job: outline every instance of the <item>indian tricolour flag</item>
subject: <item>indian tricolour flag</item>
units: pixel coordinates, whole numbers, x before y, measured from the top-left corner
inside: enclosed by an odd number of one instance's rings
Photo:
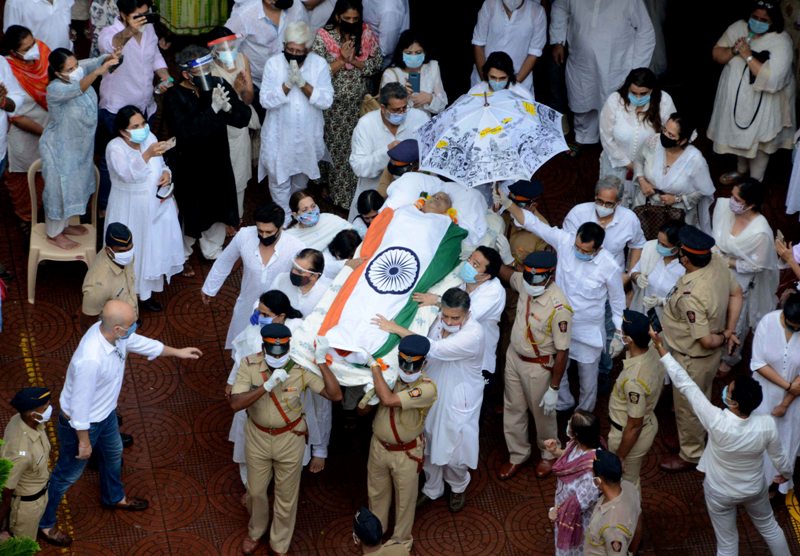
[[[319,334],[327,337],[332,348],[349,351],[365,351],[377,358],[389,353],[400,339],[381,330],[370,321],[379,313],[405,327],[410,326],[419,305],[411,299],[414,292],[425,292],[451,272],[459,261],[461,242],[468,233],[453,223],[448,216],[423,213],[413,206],[403,206],[394,210],[387,207],[373,220],[361,246],[360,257],[365,260],[347,279],[332,304],[319,330]]]

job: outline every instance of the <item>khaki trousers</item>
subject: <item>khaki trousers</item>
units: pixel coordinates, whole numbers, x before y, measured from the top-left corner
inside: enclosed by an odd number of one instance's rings
[[[386,450],[377,438],[372,436],[367,467],[368,475],[368,487],[369,508],[379,518],[385,532],[388,528],[389,509],[394,492],[396,522],[391,540],[405,545],[410,549],[413,542],[412,529],[414,521],[419,482],[418,462],[411,459],[406,452]],[[423,445],[420,441],[416,447],[408,452],[417,458],[423,458]]]
[[[629,452],[624,461],[623,472],[622,478],[633,483],[641,492],[640,483],[640,473],[643,461],[647,455],[653,443],[658,431],[658,423],[656,418],[653,414],[645,416],[642,429],[636,442]],[[612,425],[608,438],[608,450],[616,454],[622,439],[622,432]]]
[[[691,463],[698,463],[704,451],[706,432],[692,410],[686,398],[673,385],[673,394],[675,413],[680,446],[680,457],[684,460]],[[709,399],[710,397],[714,378],[719,366],[723,350],[718,350],[715,354],[702,358],[692,358],[677,352],[672,353],[677,362],[686,370],[689,375]]]
[[[248,490],[247,505],[250,516],[247,533],[252,540],[259,540],[266,531],[269,520],[269,511],[267,489],[274,474],[274,514],[270,531],[270,545],[273,551],[281,553],[288,552],[292,537],[296,519],[303,454],[305,447],[305,438],[289,431],[276,436],[270,435],[256,428],[252,421],[248,418],[245,428],[246,447],[245,452],[248,481]]]
[[[551,373],[541,365],[523,361],[511,345],[506,353],[503,425],[504,434],[509,453],[510,463],[520,464],[528,460],[531,454],[531,446],[528,429],[528,410],[533,414],[535,423],[537,444],[543,459],[553,458],[544,448],[544,440],[557,437],[556,413],[546,416],[539,404],[550,383]]]
[[[9,520],[9,531],[16,537],[26,537],[36,540],[39,523],[47,505],[48,497],[47,492],[37,500],[25,502],[16,497],[12,498]]]

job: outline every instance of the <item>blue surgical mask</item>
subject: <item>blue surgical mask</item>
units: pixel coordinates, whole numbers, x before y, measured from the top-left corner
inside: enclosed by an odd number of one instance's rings
[[[639,97],[629,92],[628,95],[629,102],[633,105],[637,107],[641,107],[647,105],[650,101],[651,96],[650,94]]]
[[[476,278],[478,271],[468,261],[464,261],[459,269],[458,275],[465,283],[472,284],[476,283]]]
[[[127,330],[125,334],[118,338],[124,340],[130,338],[131,335],[135,332],[138,327],[138,323],[134,322]]]
[[[264,326],[272,323],[274,318],[267,316],[261,315],[257,308],[251,316],[249,321],[251,325],[255,325]]]
[[[493,92],[494,91],[499,91],[505,89],[508,83],[507,79],[498,81],[494,80],[490,80],[488,81],[489,85]]]
[[[148,137],[150,132],[149,125],[145,124],[144,128],[131,129],[127,130],[130,137],[130,141],[136,144],[142,144]]]
[[[313,226],[317,224],[320,218],[320,210],[317,206],[310,211],[299,215],[297,217],[298,222],[305,226]]]
[[[671,256],[675,254],[675,248],[671,248],[664,246],[657,242],[656,247],[657,253],[662,257],[667,257]]]
[[[759,35],[766,33],[770,27],[769,23],[757,20],[751,17],[748,22],[748,27],[754,34]]]
[[[425,53],[415,54],[411,54],[403,53],[403,62],[407,68],[419,68],[423,65],[425,58]]]
[[[728,402],[729,397],[728,396],[728,385],[727,385],[723,388],[722,393],[722,401],[725,406],[730,409],[730,406]]]
[[[393,125],[400,126],[406,119],[407,113],[395,113],[387,111],[386,114],[386,119]]]
[[[593,257],[594,259],[594,254],[588,254],[581,251],[576,247],[574,247],[574,254],[577,259],[581,261],[587,262],[592,261]]]
[[[235,49],[233,50],[223,50],[219,51],[217,55],[219,60],[229,68],[233,68],[235,65],[235,61],[238,53]]]

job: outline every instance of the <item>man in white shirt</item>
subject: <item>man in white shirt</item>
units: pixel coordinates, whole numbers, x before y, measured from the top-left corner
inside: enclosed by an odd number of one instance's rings
[[[74,0],[7,0],[5,4],[3,22],[3,32],[11,25],[20,25],[28,28],[37,39],[42,41],[52,50],[59,48],[72,49],[72,44],[70,34],[71,10]]]
[[[383,68],[389,67],[401,33],[410,27],[410,18],[408,0],[363,0],[363,14],[364,20],[373,30],[378,38],[383,58]]]
[[[496,51],[506,52],[511,58],[517,71],[516,82],[533,93],[533,69],[547,41],[547,19],[545,11],[540,4],[532,0],[486,0],[480,10],[472,38],[475,60],[471,81],[472,87],[481,81],[482,69],[487,56]]]
[[[613,256],[604,248],[605,232],[599,224],[590,221],[584,223],[573,233],[543,223],[528,211],[517,206],[507,197],[495,192],[494,204],[504,207],[514,218],[514,223],[536,235],[555,248],[559,261],[556,274],[556,282],[567,297],[574,312],[569,357],[577,362],[580,385],[579,408],[590,412],[594,410],[597,395],[598,365],[604,346],[603,328],[606,301],[610,304],[615,339],[612,343],[613,350],[620,353],[624,347],[621,340],[622,314],[625,308],[625,299],[620,267],[616,263]],[[558,410],[568,410],[575,404],[569,388],[568,374],[564,373],[559,390]]]
[[[110,300],[104,306],[100,321],[91,327],[82,338],[70,362],[59,402],[61,410],[57,424],[59,443],[59,456],[50,480],[47,506],[39,525],[40,536],[48,542],[59,539],[64,535],[55,528],[57,509],[65,493],[80,477],[94,449],[101,456],[100,473],[101,504],[110,509],[141,511],[149,507],[147,500],[126,496],[121,479],[122,445],[115,411],[124,377],[125,360],[128,352],[145,356],[150,360],[163,356],[172,356],[184,359],[198,359],[203,353],[195,347],[178,349],[136,334],[136,312],[130,304],[120,300]]]
[[[652,23],[642,0],[554,0],[550,14],[550,40],[554,61],[558,64],[566,64],[566,77],[569,106],[574,115],[575,139],[578,144],[593,144],[599,142],[599,112],[610,94],[621,84],[632,68],[649,67],[656,41]],[[565,44],[570,52],[567,58]]]
[[[789,555],[790,551],[785,534],[776,521],[768,498],[768,485],[764,475],[763,464],[765,451],[780,474],[774,480],[780,484],[792,477],[792,466],[780,443],[774,419],[771,415],[751,415],[763,399],[761,385],[749,375],[737,376],[722,392],[722,400],[727,409],[722,411],[708,400],[705,394],[665,348],[660,337],[651,330],[651,336],[673,384],[687,399],[692,409],[708,435],[708,442],[696,469],[705,473],[703,488],[707,509],[717,538],[717,554],[721,556],[738,556],[737,506],[743,504],[753,524],[763,537],[773,555]]]
[[[23,101],[25,97],[25,93],[19,84],[12,71],[10,66],[5,57],[0,57],[0,166],[0,175],[4,174],[7,163],[8,140],[7,139],[9,124],[7,115],[13,113],[17,108],[22,106]]]
[[[393,82],[385,85],[381,88],[379,97],[380,109],[371,111],[360,118],[352,135],[349,163],[358,179],[357,187],[352,199],[357,199],[363,191],[376,189],[383,171],[389,162],[388,151],[405,139],[416,139],[416,130],[430,119],[424,111],[408,107],[408,90],[399,83]],[[353,202],[350,207],[348,222],[358,216],[357,203]]]

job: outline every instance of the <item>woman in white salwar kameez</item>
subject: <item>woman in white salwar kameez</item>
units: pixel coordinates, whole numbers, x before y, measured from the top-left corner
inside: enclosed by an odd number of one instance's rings
[[[675,106],[670,95],[659,87],[654,73],[646,68],[637,68],[630,72],[620,89],[610,95],[600,113],[600,141],[603,148],[600,158],[600,177],[611,175],[618,177],[624,184],[622,204],[630,209],[634,192],[634,165],[644,144],[652,137],[660,133],[669,116],[675,111]]]
[[[716,62],[725,65],[720,78],[707,135],[713,142],[714,151],[721,154],[733,154],[738,157],[737,171],[723,175],[721,181],[725,184],[734,183],[749,172],[750,177],[762,181],[771,154],[782,148],[790,149],[795,128],[795,82],[793,70],[793,41],[784,30],[784,23],[779,2],[757,2],[748,22],[741,19],[730,25],[713,49],[713,57]]]
[[[175,201],[171,194],[162,199],[158,197],[159,188],[170,185],[171,173],[162,156],[169,146],[166,142],[159,142],[151,132],[141,111],[133,106],[125,106],[116,114],[115,125],[118,136],[107,144],[106,155],[111,182],[111,187],[106,213],[106,228],[110,222],[120,222],[130,229],[134,239],[134,269],[136,290],[140,300],[144,302],[149,300],[152,293],[163,291],[164,277],[169,283],[170,277],[182,271],[185,260],[182,235]]]
[[[711,225],[709,213],[715,190],[706,161],[700,151],[690,144],[694,133],[694,127],[685,116],[673,112],[660,134],[650,138],[641,150],[640,156],[636,161],[634,174],[638,185],[634,190],[633,207],[649,204],[657,206],[668,205],[685,211],[685,222],[695,226],[707,233],[711,233]]]
[[[628,307],[632,310],[645,313],[651,308],[655,306],[657,315],[661,318],[666,297],[675,285],[678,279],[685,274],[685,268],[679,263],[679,231],[683,224],[676,222],[666,222],[659,230],[657,239],[648,241],[643,248],[641,257],[631,271],[631,282],[633,294]]]
[[[800,446],[800,401],[788,393],[790,387],[794,389],[798,387],[797,380],[800,375],[800,294],[795,293],[787,299],[782,311],[774,311],[764,316],[757,326],[754,336],[750,369],[755,372],[754,377],[762,385],[763,401],[753,414],[770,414],[774,416],[782,446],[790,461],[794,463]],[[771,461],[765,454],[765,464],[764,469],[766,481],[770,484],[778,473]],[[785,494],[794,487],[791,479],[779,486],[780,492]]]
[[[232,349],[233,340],[246,326],[253,307],[261,294],[268,289],[276,275],[288,271],[296,254],[305,247],[297,238],[284,235],[281,230],[285,217],[284,210],[273,202],[256,209],[254,214],[255,226],[245,227],[239,230],[229,244],[215,261],[202,287],[201,293],[204,304],[210,303],[210,298],[216,296],[238,260],[242,259],[243,269],[240,291],[236,301],[226,339],[225,349]]]
[[[438,62],[430,59],[421,38],[413,30],[405,30],[400,36],[394,55],[392,65],[384,71],[380,84],[381,88],[389,82],[398,82],[409,89],[409,106],[417,108],[426,112],[432,116],[441,112],[448,104],[446,93],[444,89],[439,68]],[[411,74],[419,74],[419,91],[415,92],[409,82]]]
[[[225,396],[229,399],[241,361],[244,357],[262,351],[263,342],[260,331],[263,326],[273,323],[284,324],[292,331],[301,323],[302,314],[290,304],[288,297],[282,292],[275,290],[270,290],[261,295],[249,319],[249,324],[233,341],[233,357],[234,363],[225,388]],[[244,428],[247,418],[246,410],[239,410],[234,415],[229,433],[228,440],[234,443],[233,454],[233,461],[239,465],[240,477],[245,487],[247,486],[247,470],[245,456],[245,439]],[[307,464],[310,459],[310,451],[307,446],[303,461],[303,465]]]
[[[755,327],[764,315],[773,310],[777,303],[776,292],[778,285],[778,260],[774,245],[774,234],[767,220],[759,211],[764,197],[763,185],[749,177],[740,185],[734,186],[730,199],[720,198],[716,202],[712,224],[713,237],[716,243],[715,249],[726,258],[733,274],[743,291],[744,301],[736,327],[735,333],[742,343],[751,327]],[[724,355],[720,369],[724,374],[741,359],[741,342],[732,355]]]
[[[352,225],[344,219],[332,213],[321,213],[313,197],[304,191],[297,191],[289,198],[289,205],[291,212],[292,222],[286,230],[287,235],[295,237],[301,241],[308,247],[320,251],[324,250],[339,232],[346,229],[352,229]]]

